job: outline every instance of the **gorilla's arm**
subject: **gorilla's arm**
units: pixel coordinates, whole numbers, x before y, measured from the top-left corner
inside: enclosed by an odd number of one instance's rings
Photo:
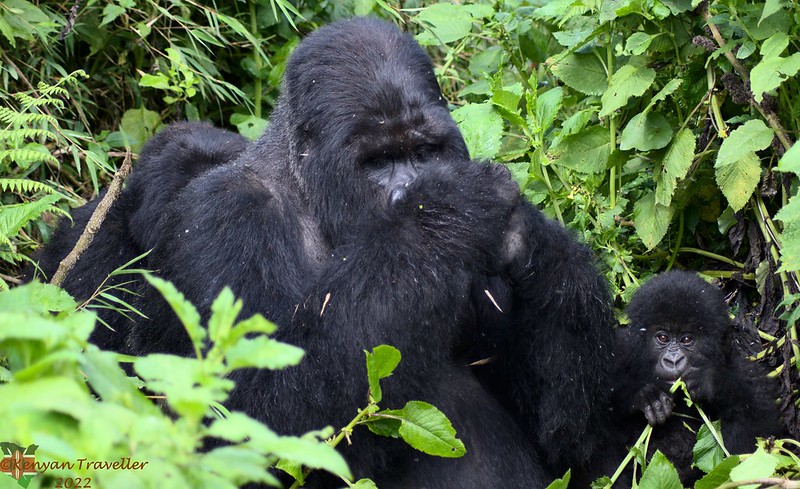
[[[595,268],[593,256],[586,247],[577,243],[561,225],[544,217],[538,210],[526,202],[521,204],[512,218],[511,233],[507,236],[505,253],[511,257],[512,316],[513,324],[506,343],[504,364],[511,388],[511,393],[531,434],[536,435],[550,462],[573,467],[585,462],[597,451],[606,435],[602,431],[607,425],[610,389],[609,373],[612,364],[613,320],[607,284]]]

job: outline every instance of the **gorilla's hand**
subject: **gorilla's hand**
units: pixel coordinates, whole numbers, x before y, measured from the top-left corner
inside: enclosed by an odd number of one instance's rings
[[[634,396],[633,403],[633,409],[643,412],[649,424],[653,426],[664,424],[670,416],[674,407],[674,401],[669,393],[664,391],[654,384],[647,384]]]
[[[450,255],[483,270],[494,270],[511,214],[520,199],[519,186],[512,179],[509,171],[503,165],[480,163],[468,161],[445,162],[423,169],[418,179],[411,184],[405,194],[394,202],[390,211],[398,231],[413,229],[413,237],[418,240],[416,249],[423,245],[430,252]]]

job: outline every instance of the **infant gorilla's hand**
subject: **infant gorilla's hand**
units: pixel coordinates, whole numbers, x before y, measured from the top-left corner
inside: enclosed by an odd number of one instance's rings
[[[674,401],[670,393],[664,391],[654,384],[647,384],[634,396],[633,403],[634,409],[643,412],[649,424],[653,426],[664,424],[671,415],[674,407]]]

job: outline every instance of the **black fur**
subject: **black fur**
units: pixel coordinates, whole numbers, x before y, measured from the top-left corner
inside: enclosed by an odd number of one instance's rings
[[[684,422],[696,430],[703,424],[694,408],[688,409],[680,397],[674,399],[669,395],[670,383],[679,375],[686,383],[692,399],[700,405],[712,420],[721,420],[723,440],[730,453],[751,453],[755,448],[755,438],[779,435],[782,431],[777,404],[778,387],[774,381],[767,378],[764,366],[748,360],[735,346],[732,337],[733,329],[722,292],[690,272],[672,271],[651,279],[636,292],[627,310],[631,325],[618,331],[617,354],[620,371],[616,396],[622,427],[628,446],[635,441],[648,419],[655,427],[649,447],[648,458],[656,450],[660,450],[676,465],[684,485],[689,486],[703,474],[692,466],[692,451],[697,436],[685,428]],[[661,339],[678,338],[675,351],[686,359],[675,368],[672,362],[665,368],[657,365],[663,357],[665,342],[658,339],[659,333],[664,335]],[[672,416],[673,410],[695,419]],[[680,338],[692,339],[681,345]]]
[[[304,348],[307,354],[300,366],[279,372],[239,371],[228,407],[244,411],[284,433],[298,433],[328,425],[342,427],[368,399],[363,351],[385,342],[402,350],[403,362],[385,384],[384,406],[398,407],[413,399],[429,401],[447,413],[467,447],[467,455],[455,460],[433,458],[363,430],[353,433],[354,449],[344,448],[356,475],[373,477],[380,487],[544,487],[548,481],[543,463],[561,475],[567,467],[587,465],[605,437],[613,331],[606,286],[593,267],[592,255],[559,225],[519,198],[519,190],[504,167],[470,161],[466,146],[442,99],[429,58],[412,39],[387,23],[361,18],[325,26],[302,42],[288,62],[281,95],[266,133],[239,156],[190,180],[170,201],[163,214],[147,211],[136,240],[154,239],[154,250],[147,261],[189,298],[207,319],[212,301],[226,284],[245,302],[242,318],[260,312],[281,326],[276,337]],[[183,328],[155,291],[145,287],[139,304],[151,320],[131,326],[125,347],[134,353],[168,352],[187,355],[193,352]],[[342,484],[321,478],[310,485],[338,487]],[[491,356],[489,365],[470,367],[472,361]],[[112,250],[99,240],[97,254],[109,254]]]

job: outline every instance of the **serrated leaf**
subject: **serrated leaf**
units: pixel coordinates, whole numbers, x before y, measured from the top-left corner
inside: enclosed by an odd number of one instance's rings
[[[599,116],[604,117],[608,116],[616,110],[624,106],[631,97],[637,97],[643,95],[647,89],[651,86],[655,78],[656,73],[652,68],[640,67],[628,64],[620,68],[611,78],[608,88],[601,98],[602,106]]]
[[[568,56],[552,67],[552,71],[563,83],[572,88],[587,95],[601,95],[607,90],[608,86],[606,71],[602,63],[596,56],[589,54],[573,54]]]
[[[240,338],[237,343],[228,349],[225,354],[228,368],[232,370],[243,368],[263,368],[275,370],[297,365],[304,356],[304,351],[298,347],[262,336],[258,336],[254,338]]]
[[[664,237],[671,221],[673,210],[671,207],[664,206],[655,202],[655,194],[650,192],[636,202],[634,208],[635,229],[637,234],[646,246],[648,250],[654,248]]]
[[[401,355],[400,351],[393,347],[388,345],[380,345],[372,349],[372,353],[366,352],[366,365],[370,392],[376,404],[382,400],[382,393],[380,385],[380,380],[390,376],[401,360]]]
[[[669,206],[675,191],[678,180],[684,178],[690,168],[693,161],[696,144],[696,140],[695,136],[690,129],[685,128],[680,130],[674,138],[672,143],[665,156],[662,164],[661,171],[656,177],[656,203],[666,206]]]
[[[653,36],[644,32],[636,32],[627,39],[625,46],[625,51],[630,54],[636,56],[643,54],[650,45],[655,36]]]
[[[556,164],[584,173],[602,173],[606,168],[611,151],[608,132],[605,128],[598,126],[593,126],[576,134],[565,137],[554,151],[556,155]]]
[[[473,159],[493,159],[500,149],[503,130],[503,120],[501,116],[488,101],[480,104],[467,104],[453,111],[451,115],[460,128],[470,154]]]
[[[203,341],[206,336],[206,332],[200,323],[200,316],[196,309],[173,284],[165,280],[150,274],[145,274],[145,278],[152,286],[158,290],[170,306],[185,328],[196,350],[201,350],[203,346]]]
[[[472,29],[472,14],[461,5],[448,3],[438,3],[425,8],[413,19],[425,28],[416,38],[421,45],[431,45],[448,44],[459,40],[469,35]]]
[[[785,173],[790,172],[800,176],[800,145],[794,143],[789,150],[781,157],[777,166],[778,170]]]
[[[541,93],[536,99],[535,114],[540,126],[540,131],[545,132],[550,128],[555,120],[561,107],[563,98],[563,89],[559,86]]]
[[[734,211],[740,210],[747,202],[759,181],[761,173],[760,161],[755,152],[767,148],[771,143],[773,136],[773,131],[760,120],[750,120],[732,132],[729,137],[724,140],[719,150],[715,164],[716,179],[719,186]]]
[[[554,480],[551,484],[548,485],[546,489],[567,489],[569,486],[569,482],[571,478],[571,470],[568,470],[562,478]]]
[[[706,424],[703,424],[697,434],[697,440],[693,448],[693,465],[707,474],[725,458],[724,450],[719,445]],[[718,434],[721,434],[721,421],[715,421],[712,424]]]
[[[740,464],[732,469],[730,473],[730,477],[732,481],[744,481],[756,479],[762,479],[772,477],[779,462],[777,458],[767,453],[761,448],[751,455]],[[757,484],[740,486],[741,489],[755,489],[760,486]]]
[[[785,4],[784,0],[766,0],[758,23],[759,27],[763,21],[767,18],[781,11]]]
[[[656,451],[643,474],[639,485],[639,489],[684,489],[681,482],[677,471],[673,465],[660,451]]]
[[[717,465],[706,475],[695,483],[694,489],[715,489],[730,480],[730,473],[733,468],[739,464],[739,456],[734,455],[727,458]]]
[[[800,68],[800,53],[795,53],[786,58],[776,57],[765,58],[754,67],[751,72],[751,90],[756,101],[760,103],[763,99],[764,92],[768,92],[777,88],[786,80],[796,75]]]
[[[229,287],[225,287],[220,293],[212,304],[211,309],[211,316],[208,322],[208,331],[210,340],[216,343],[227,337],[237,317],[243,306],[242,301],[236,301],[233,293]]]
[[[641,113],[634,116],[625,127],[621,135],[620,144],[620,150],[626,150],[637,149],[641,151],[648,151],[665,147],[669,143],[672,138],[672,129],[669,123],[665,117],[659,113],[650,113]]]
[[[387,411],[387,413],[402,420],[399,432],[404,441],[414,448],[427,454],[447,458],[458,458],[465,454],[466,450],[462,442],[457,437],[451,423],[443,413],[433,406],[427,403],[419,401],[409,401],[402,410]]]

